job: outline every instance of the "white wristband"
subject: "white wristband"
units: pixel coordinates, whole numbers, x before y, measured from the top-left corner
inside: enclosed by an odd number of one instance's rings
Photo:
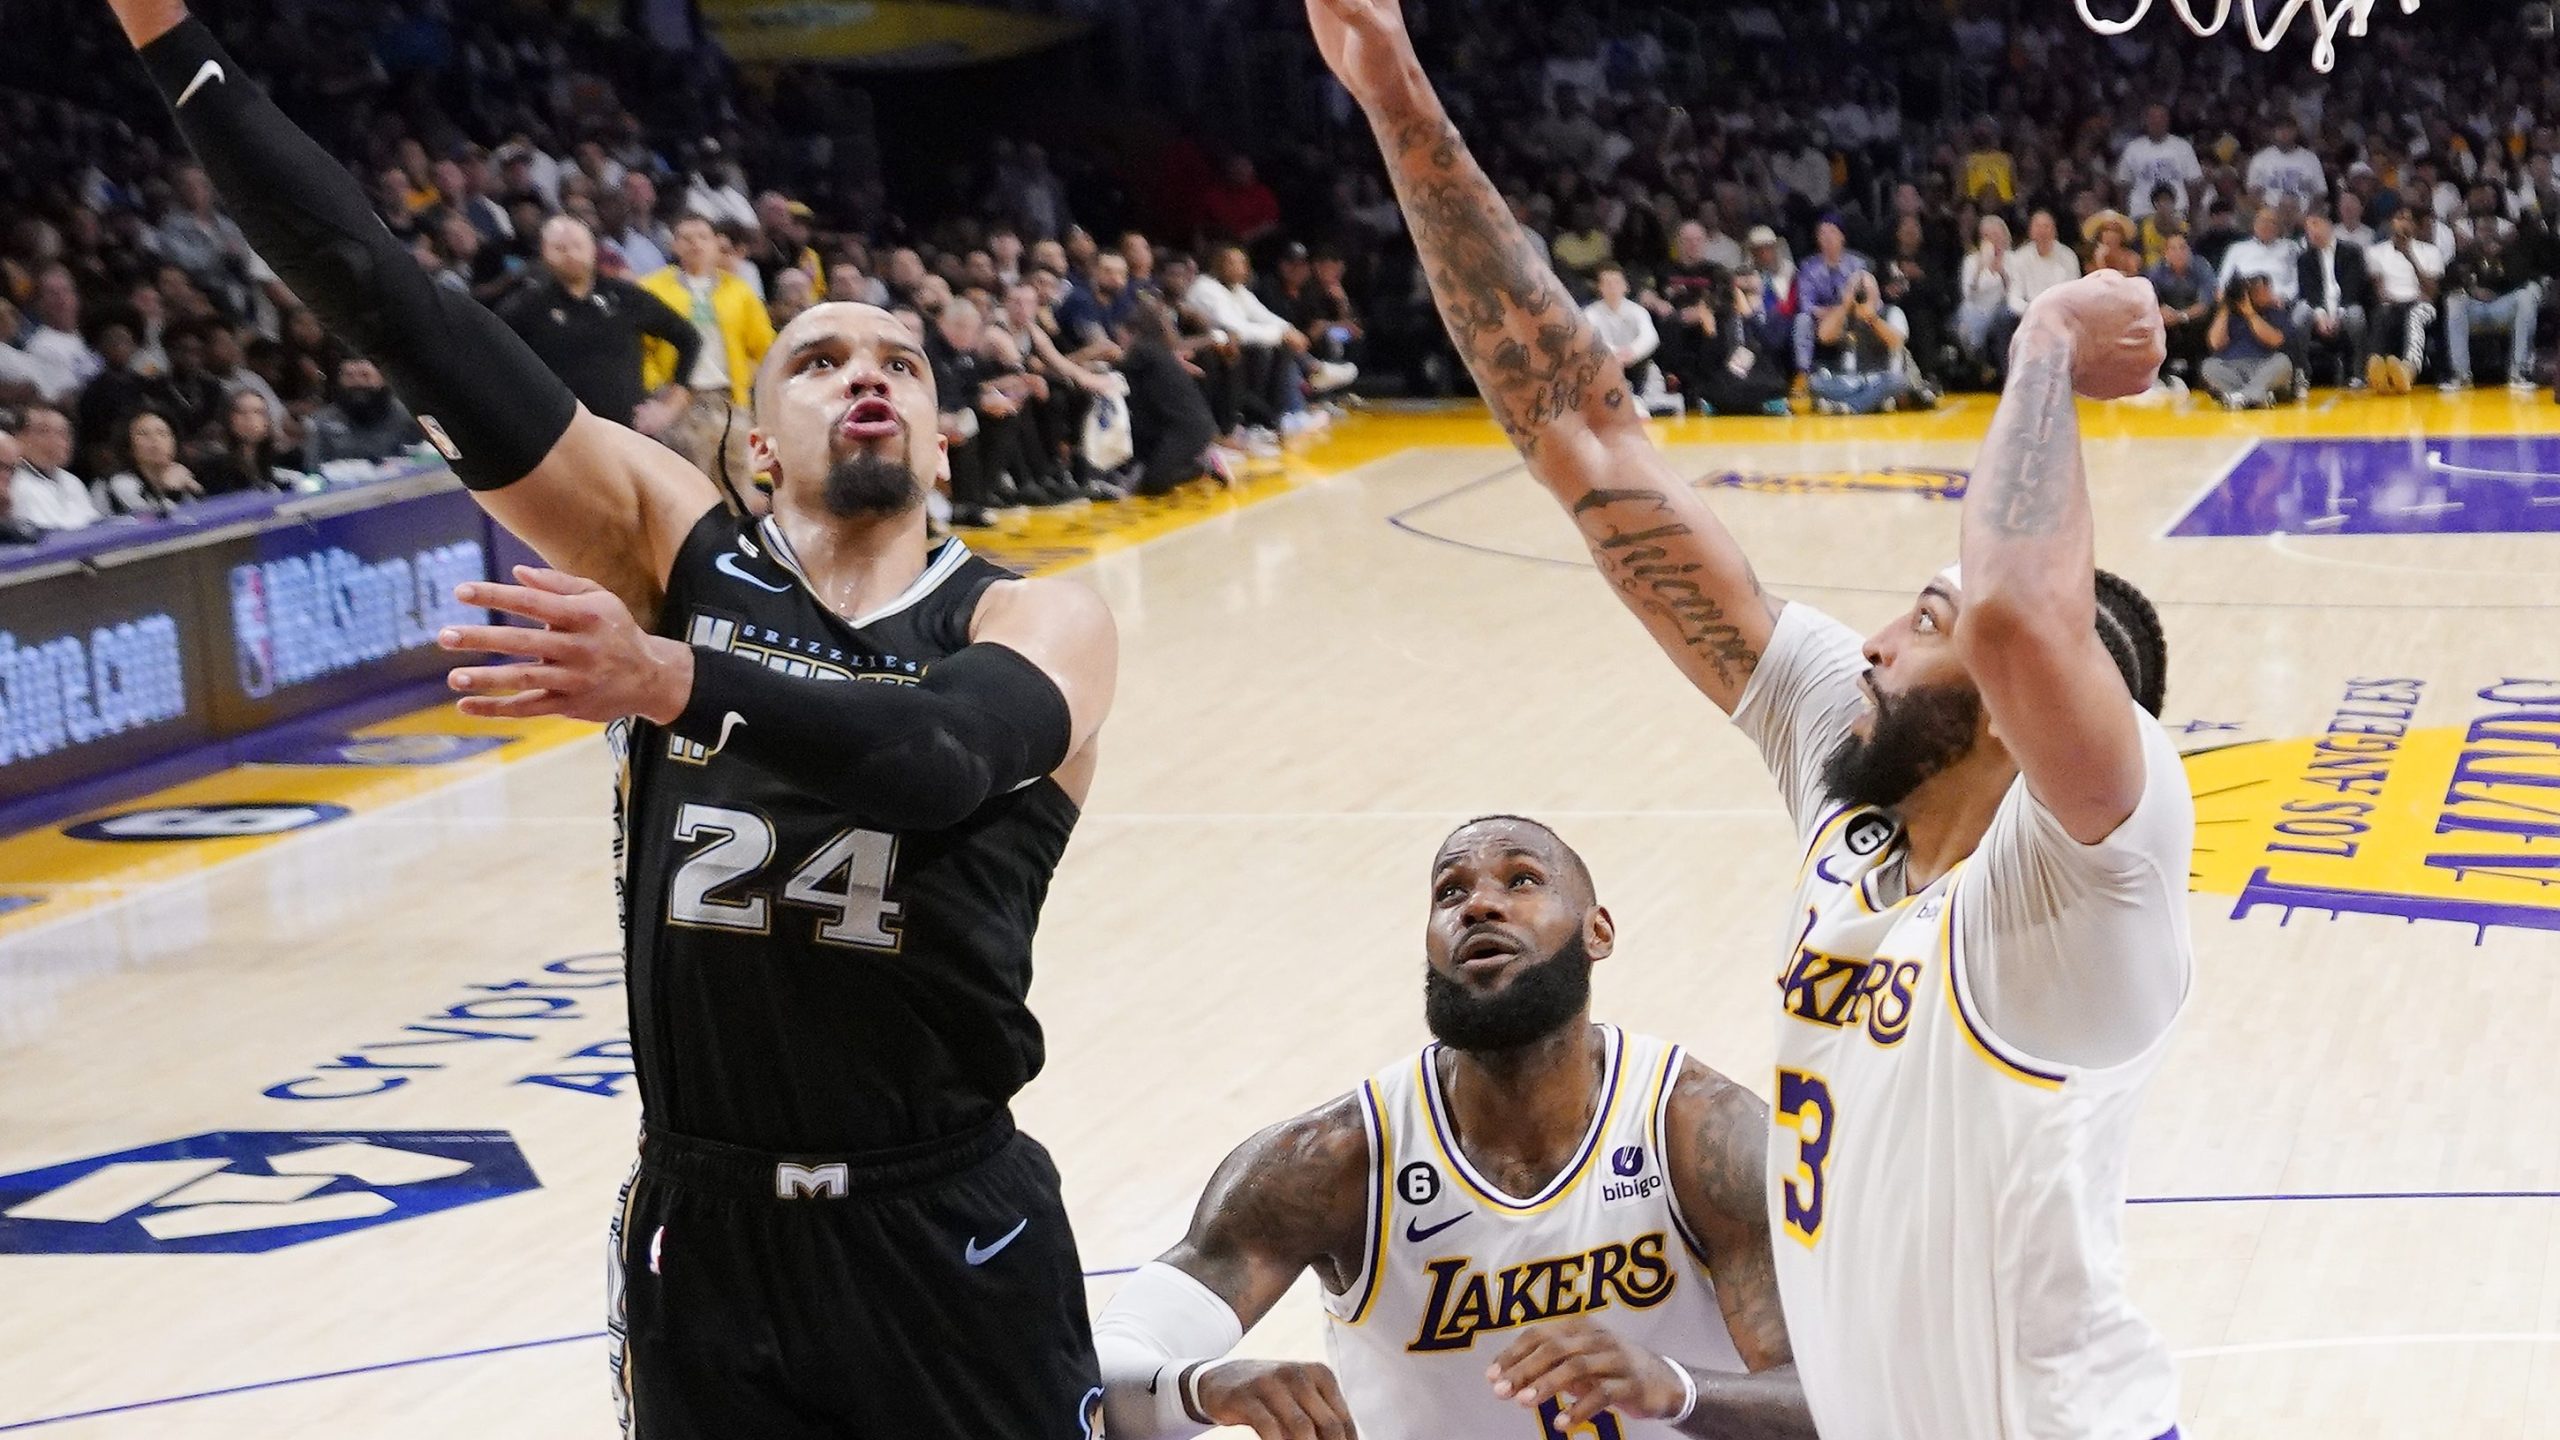
[[[1661,1357],[1679,1379],[1683,1390],[1683,1400],[1676,1412],[1665,1418],[1665,1423],[1676,1426],[1690,1418],[1697,1405],[1699,1393],[1695,1375],[1684,1365],[1666,1355]]]
[[[1237,1363],[1244,1358],[1229,1356],[1191,1364],[1180,1378],[1180,1398],[1186,1411],[1191,1418],[1202,1421],[1209,1420],[1199,1397],[1199,1383],[1211,1372],[1226,1365]]]

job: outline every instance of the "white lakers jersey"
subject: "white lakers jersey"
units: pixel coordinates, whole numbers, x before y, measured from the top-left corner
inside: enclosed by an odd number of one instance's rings
[[[1890,814],[1827,804],[1819,794],[1819,764],[1863,708],[1859,639],[1819,613],[1791,603],[1734,718],[1761,744],[1808,839],[1775,984],[1779,1026],[1769,1173],[1777,1275],[1794,1354],[1819,1431],[1853,1440],[2153,1440],[2174,1428],[2177,1383],[2169,1351],[2125,1296],[2120,1236],[2130,1136],[2142,1088],[2159,1061],[2191,965],[2183,899],[2193,813],[2175,750],[2145,716],[2147,784],[2133,817],[2100,846],[2080,846],[2017,784],[1974,855],[1915,895],[1902,893],[1903,837]],[[2029,1030],[2053,1012],[2040,989],[2146,966],[2168,982],[2160,1017],[2100,1066],[2058,1064],[2005,1041],[1987,1017],[1989,1001]],[[2083,1005],[2111,1003],[2083,988]]]
[[[1538,1413],[1493,1395],[1486,1368],[1527,1327],[1568,1315],[1591,1315],[1636,1344],[1702,1369],[1742,1370],[1698,1247],[1679,1218],[1666,1170],[1663,1116],[1683,1058],[1679,1046],[1601,1026],[1607,1062],[1593,1122],[1573,1160],[1539,1194],[1518,1198],[1501,1191],[1471,1168],[1457,1142],[1435,1071],[1437,1045],[1374,1076],[1359,1092],[1370,1144],[1368,1239],[1363,1267],[1344,1294],[1327,1294],[1329,1356],[1363,1440],[1533,1440],[1541,1433],[1555,1440],[1553,1405]],[[1569,1440],[1623,1440],[1674,1435],[1669,1426],[1603,1413]]]

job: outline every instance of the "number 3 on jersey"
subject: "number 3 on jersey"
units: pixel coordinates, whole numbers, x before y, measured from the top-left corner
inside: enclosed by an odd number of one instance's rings
[[[679,925],[769,934],[771,897],[761,889],[741,888],[772,860],[776,846],[772,824],[756,812],[688,803],[680,810],[673,834],[676,842],[700,845],[677,869],[669,889],[668,920]],[[852,947],[895,951],[901,938],[891,926],[903,907],[884,898],[894,871],[896,841],[891,835],[856,829],[840,833],[802,863],[784,884],[781,901],[821,911],[816,940]]]
[[[1563,1407],[1552,1397],[1539,1404],[1538,1410],[1541,1432],[1552,1440],[1623,1440],[1623,1432],[1618,1418],[1612,1411],[1604,1410],[1567,1431],[1559,1428]]]
[[[1835,1112],[1831,1093],[1822,1077],[1806,1072],[1783,1069],[1778,1071],[1776,1121],[1796,1133],[1798,1153],[1796,1172],[1785,1180],[1784,1226],[1788,1233],[1809,1248],[1817,1242],[1826,1206],[1825,1172],[1834,1136]]]

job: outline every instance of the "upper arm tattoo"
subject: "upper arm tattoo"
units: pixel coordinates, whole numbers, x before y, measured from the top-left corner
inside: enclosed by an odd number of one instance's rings
[[[1613,359],[1552,269],[1533,246],[1446,116],[1434,108],[1429,114],[1378,126],[1394,182],[1442,316],[1496,418],[1519,451],[1534,459],[1545,427],[1596,400],[1610,411],[1624,412],[1628,398]]]
[[[1766,1160],[1770,1121],[1767,1107],[1752,1093],[1690,1060],[1676,1086],[1667,1118],[1675,1201],[1693,1233],[1705,1244],[1718,1302],[1742,1359],[1755,1371],[1792,1362],[1792,1355],[1777,1287],[1769,1221]]]
[[[1331,1291],[1342,1292],[1359,1274],[1366,1244],[1369,1141],[1356,1096],[1347,1096],[1255,1135],[1225,1159],[1202,1195],[1186,1237],[1163,1258],[1225,1298],[1249,1329],[1310,1266]]]
[[[2080,473],[2077,418],[2069,351],[2062,346],[2029,342],[2014,361],[2003,396],[1981,453],[1986,463],[1975,479],[1966,505],[1980,507],[1995,533],[2036,538],[2056,533],[2073,502],[2085,489]]]

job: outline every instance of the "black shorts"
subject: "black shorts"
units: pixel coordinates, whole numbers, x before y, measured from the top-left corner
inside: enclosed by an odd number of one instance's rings
[[[860,1157],[780,1157],[651,1130],[614,1227],[611,1320],[616,1339],[616,1395],[627,1433],[645,1440],[793,1440],[1088,1440],[1099,1431],[1100,1390],[1080,1265],[1049,1155],[1002,1116],[976,1132],[915,1151]]]

